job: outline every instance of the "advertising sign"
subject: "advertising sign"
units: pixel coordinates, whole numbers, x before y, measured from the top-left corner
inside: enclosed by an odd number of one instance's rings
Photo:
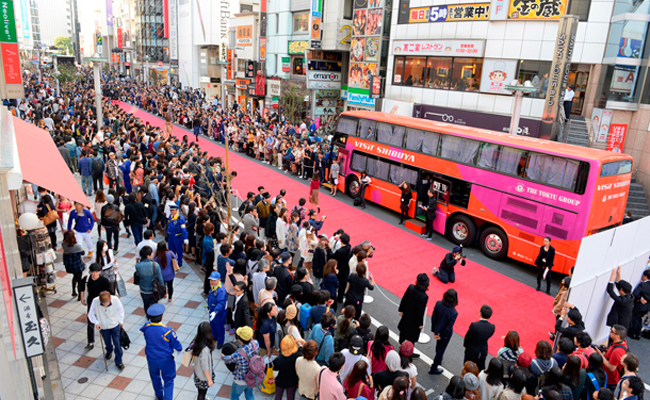
[[[260,43],[259,48],[260,46],[259,53],[259,61],[264,62],[266,61],[266,49],[267,41],[266,37],[260,37],[259,42]]]
[[[501,94],[512,94],[511,91],[504,89],[504,86],[510,83],[517,75],[517,70],[518,62],[515,60],[486,59],[484,61],[481,77],[480,91],[483,92]]]
[[[273,79],[274,80],[268,80],[268,94],[272,97],[277,97],[281,96],[281,82],[282,81]]]
[[[624,37],[620,37],[619,50],[617,56],[627,58],[640,58],[641,50],[642,52],[643,41],[641,40]]]
[[[109,26],[113,26],[113,21],[114,19],[112,7],[112,1],[114,0],[107,0],[105,1],[106,7],[106,24]]]
[[[234,79],[234,71],[233,67],[235,60],[235,50],[230,48],[227,52],[227,79],[231,79],[230,80]]]
[[[490,16],[490,20],[506,20],[508,16],[508,13],[510,2],[509,0],[492,0],[491,3]]]
[[[566,11],[568,0],[510,0],[508,19],[548,20],[559,19]]]
[[[611,124],[609,135],[607,141],[607,146],[605,150],[620,153],[622,153],[624,148],[626,135],[628,124]]]
[[[381,76],[375,75],[371,77],[370,84],[370,97],[374,99],[380,98],[381,94],[382,80]]]
[[[620,65],[616,65],[614,68],[610,87],[612,91],[628,93],[632,93],[631,92],[634,86],[635,79],[636,67],[632,67]]]
[[[320,71],[341,72],[342,70],[342,66],[340,62],[319,61],[315,61],[308,58],[308,65],[307,69],[314,71]]]
[[[249,79],[237,78],[236,81],[236,87],[242,89],[246,89],[247,85],[251,84]]]
[[[510,129],[511,116],[498,115],[471,111],[466,111],[461,109],[447,108],[420,104],[413,107],[413,117],[418,118],[422,118],[442,122],[468,126],[500,132],[508,133]],[[523,118],[521,118],[519,124],[518,135],[533,137],[538,137],[541,124],[542,121]]]
[[[485,21],[489,20],[490,3],[477,3],[475,4],[443,5],[439,6],[411,8],[409,11],[409,23],[445,22],[476,21]]]
[[[604,132],[604,135],[600,136],[600,127],[602,119],[603,109],[594,107],[592,110],[591,119],[593,133],[596,135],[596,140],[599,142],[605,142],[607,135],[607,131]]]
[[[253,30],[252,25],[245,25],[243,26],[238,26],[236,32],[236,46],[252,46],[252,36]]]
[[[170,60],[178,60],[178,5],[177,0],[169,0],[168,8],[169,12],[169,50]]]
[[[28,358],[40,355],[44,353],[44,347],[36,305],[36,298],[31,278],[21,278],[13,281],[13,289],[17,312],[19,319],[21,334],[26,355]]]
[[[369,107],[375,107],[375,99],[373,99],[366,95],[354,93],[348,93],[348,97],[347,99],[348,105],[357,105]]]
[[[291,4],[290,9],[292,12],[297,11],[306,10],[310,9],[311,4],[311,0],[291,0]]]
[[[341,87],[341,82],[336,82],[316,81],[310,81],[308,84],[308,88],[311,89],[340,89]]]
[[[28,1],[26,0],[20,0],[21,2],[21,18],[23,33],[23,37],[25,38],[29,38],[30,36],[30,22],[28,12]]]
[[[13,0],[0,0],[0,6],[2,14],[2,20],[1,22],[2,26],[0,30],[0,42],[11,43],[17,43],[17,37],[15,21]]]
[[[604,109],[602,113],[602,117],[600,121],[600,125],[598,131],[597,141],[601,142],[605,142],[607,137],[607,133],[609,132],[611,124],[612,117],[614,112],[611,110]]]
[[[163,37],[168,39],[169,35],[169,1],[171,0],[163,0],[163,26],[164,24],[163,31]]]
[[[263,76],[257,76],[255,79],[256,90],[256,94],[260,96],[264,96],[266,91],[266,78]]]
[[[14,5],[12,0],[0,0],[0,8],[2,11],[2,27],[0,30],[0,46],[2,78],[0,81],[0,96],[3,98],[24,98],[24,89],[22,83],[21,69],[19,51],[17,41],[16,22],[14,16]],[[38,54],[37,57],[36,55],[38,64]]]
[[[306,50],[309,49],[309,43],[306,39],[302,41],[288,41],[288,54],[295,54],[304,55]]]
[[[117,28],[117,42],[118,48],[122,49],[123,47],[123,37],[122,28]]]
[[[291,57],[283,57],[281,58],[282,66],[282,72],[289,73],[291,70]]]
[[[326,81],[341,81],[342,75],[340,72],[332,72],[312,71],[307,71],[308,78],[309,80]]]
[[[0,43],[0,46],[2,57],[4,85],[22,85],[19,53],[18,50],[18,45],[14,43]],[[7,97],[11,99],[16,97]]]
[[[560,20],[556,41],[554,55],[552,62],[551,73],[542,116],[543,120],[548,121],[555,121],[558,112],[558,108],[562,102],[567,83],[578,23],[578,17],[574,16],[563,16]]]
[[[423,56],[428,55],[456,56],[461,55],[470,55],[474,57],[483,57],[485,40],[443,40],[393,40],[393,51],[396,56],[403,55],[419,55]]]

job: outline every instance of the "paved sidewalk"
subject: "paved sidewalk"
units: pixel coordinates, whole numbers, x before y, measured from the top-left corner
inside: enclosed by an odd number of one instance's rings
[[[118,370],[112,358],[108,363],[108,372],[106,372],[98,332],[95,336],[95,348],[90,351],[83,349],[86,345],[86,307],[71,296],[71,275],[65,272],[61,256],[55,265],[57,294],[48,293],[46,298],[49,312],[52,335],[67,400],[81,400],[94,399],[101,400],[155,398],[148,371],[144,352],[145,340],[139,329],[146,323],[142,300],[137,287],[133,285],[132,278],[135,266],[135,245],[132,237],[128,239],[122,228],[120,238],[119,253],[117,254],[118,270],[126,282],[128,296],[121,298],[126,314],[124,326],[131,339],[130,348],[124,352],[123,360],[126,367],[122,372]],[[208,319],[205,299],[201,295],[203,282],[185,261],[174,281],[173,303],[169,303],[166,298],[160,301],[167,308],[162,322],[175,330],[181,343],[186,347],[194,337],[199,323]],[[210,399],[228,399],[233,378],[221,359],[219,349],[213,352],[215,375],[214,386],[207,392]],[[180,365],[180,357],[176,357],[177,376],[175,382],[174,399],[192,400],[198,396],[193,380],[194,367],[187,368]],[[274,397],[261,393],[257,388],[254,395],[258,399],[270,399]],[[97,241],[96,227],[93,233],[93,244]],[[163,239],[159,234],[154,240],[158,242]],[[226,341],[235,338],[227,335]],[[86,261],[87,267],[92,263]]]

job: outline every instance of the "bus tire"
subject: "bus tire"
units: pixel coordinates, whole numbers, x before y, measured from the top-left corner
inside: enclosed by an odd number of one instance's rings
[[[472,218],[462,214],[453,214],[447,223],[447,232],[449,240],[458,245],[462,245],[466,247],[472,244],[476,236],[476,225],[472,219]]]
[[[508,240],[507,236],[503,230],[494,226],[492,226],[487,228],[480,234],[479,245],[484,254],[490,258],[499,260],[505,258],[508,253]]]
[[[352,198],[354,198],[358,197],[360,190],[360,182],[357,176],[355,175],[351,175],[346,179],[346,183],[345,188],[346,194]]]

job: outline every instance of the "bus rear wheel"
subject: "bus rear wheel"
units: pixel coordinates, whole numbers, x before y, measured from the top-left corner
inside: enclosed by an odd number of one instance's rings
[[[503,230],[497,227],[489,227],[483,231],[480,236],[479,243],[481,249],[485,255],[493,259],[502,259],[506,257],[508,252],[508,240],[507,236]]]
[[[356,176],[352,175],[346,181],[346,194],[352,198],[354,198],[358,197],[360,190],[360,184],[359,180]]]
[[[449,240],[458,245],[468,246],[472,244],[476,235],[476,226],[474,222],[470,217],[460,214],[455,214],[448,220],[447,231]]]

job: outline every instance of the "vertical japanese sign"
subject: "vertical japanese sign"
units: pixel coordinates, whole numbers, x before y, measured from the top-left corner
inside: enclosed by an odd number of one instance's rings
[[[39,323],[36,306],[36,298],[33,286],[33,281],[30,277],[13,280],[13,288],[20,328],[26,355],[29,358],[40,355],[44,353],[44,346]]]
[[[178,60],[178,5],[177,0],[168,0],[169,20],[169,44],[170,60]]]
[[[313,49],[322,49],[321,36],[321,30],[322,8],[322,0],[312,0],[311,11],[311,38],[310,47]]]
[[[235,52],[233,49],[229,49],[227,53],[227,79],[231,80],[234,79],[234,72],[233,65],[235,61]]]
[[[236,46],[252,46],[252,39],[253,25],[245,25],[243,26],[238,26],[236,30]]]
[[[266,60],[267,40],[266,36],[267,36],[267,0],[261,0],[260,25],[259,53],[259,62],[265,62]],[[261,69],[264,70],[264,68]]]
[[[122,28],[117,28],[117,44],[118,48],[122,49],[123,47],[123,33]]]
[[[605,150],[620,153],[622,153],[624,149],[626,134],[628,126],[627,124],[611,124],[609,135],[607,141],[607,146]]]
[[[20,0],[21,2],[21,16],[23,33],[23,37],[25,38],[29,38],[30,36],[30,22],[28,12],[28,1],[26,0]]]
[[[0,85],[0,96],[3,98],[20,98],[24,97],[24,91],[22,83],[21,70],[14,12],[14,5],[12,0],[0,0],[0,10],[2,21],[2,26],[0,30],[0,46],[2,78]]]
[[[267,41],[266,37],[260,37],[259,44],[260,49],[259,50],[259,61],[261,62],[265,62],[266,60],[266,51]]]
[[[112,0],[106,0],[105,5],[106,3],[106,24],[109,26],[113,26],[113,22],[114,18],[112,6]]]
[[[168,38],[170,33],[169,26],[169,0],[163,0],[163,26],[164,24],[163,30],[164,38]]]
[[[561,106],[568,80],[569,72],[573,50],[575,42],[578,20],[578,16],[564,16],[560,19],[551,71],[542,118],[543,122],[552,122],[556,120],[559,105]]]

